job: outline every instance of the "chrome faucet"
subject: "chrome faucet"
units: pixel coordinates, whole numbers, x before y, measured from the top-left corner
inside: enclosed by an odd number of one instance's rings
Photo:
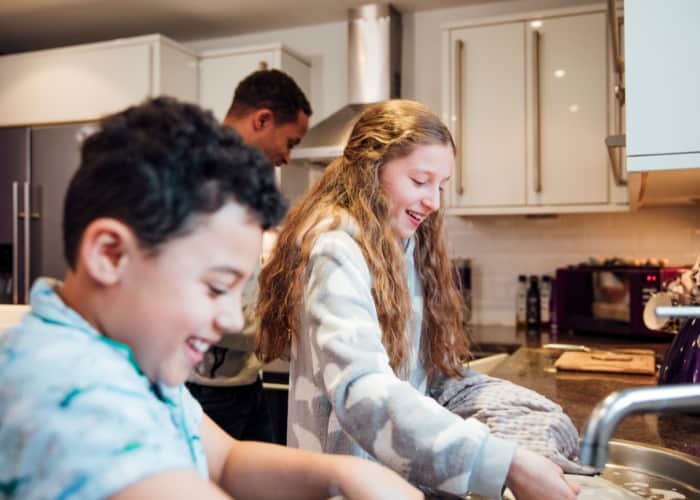
[[[629,415],[645,413],[661,413],[700,412],[700,384],[678,384],[628,389],[612,393],[597,404],[586,425],[580,448],[580,463],[600,469],[605,467],[608,456],[608,443],[614,431],[622,419]]]

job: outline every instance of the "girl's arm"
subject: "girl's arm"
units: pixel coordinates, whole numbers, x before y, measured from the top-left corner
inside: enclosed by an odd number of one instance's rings
[[[310,256],[301,312],[302,323],[308,327],[295,340],[300,354],[295,360],[298,379],[292,380],[293,396],[297,405],[314,405],[304,387],[309,386],[308,373],[313,372],[318,388],[328,399],[343,430],[367,452],[411,481],[459,494],[470,491],[498,499],[506,478],[515,446],[491,435],[487,427],[474,419],[465,420],[453,414],[407,382],[398,378],[392,369],[382,342],[382,334],[371,292],[372,278],[359,245],[345,231],[337,230],[319,236]],[[314,414],[302,414],[293,423],[292,432],[301,431],[293,436],[303,448],[311,448],[319,444],[303,442],[307,433],[315,428]],[[301,361],[314,366],[300,366]],[[420,303],[414,309],[421,310]]]

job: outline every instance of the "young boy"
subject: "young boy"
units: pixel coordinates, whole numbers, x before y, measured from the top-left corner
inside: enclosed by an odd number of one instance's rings
[[[421,493],[387,469],[357,458],[326,456],[262,443],[234,441],[208,418],[183,386],[190,371],[225,331],[238,331],[243,324],[239,295],[259,256],[262,231],[282,218],[285,209],[268,160],[197,107],[162,97],[104,119],[100,130],[84,142],[81,165],[66,195],[64,218],[64,250],[70,266],[63,283],[40,278],[31,292],[31,313],[0,339],[0,499],[150,499],[281,498],[324,498],[340,493],[349,498],[421,498]]]

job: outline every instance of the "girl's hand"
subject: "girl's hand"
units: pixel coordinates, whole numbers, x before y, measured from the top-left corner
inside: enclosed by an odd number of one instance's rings
[[[573,485],[567,482],[561,468],[543,456],[521,447],[517,447],[515,451],[507,477],[506,484],[517,500],[575,500],[580,490],[579,485]]]

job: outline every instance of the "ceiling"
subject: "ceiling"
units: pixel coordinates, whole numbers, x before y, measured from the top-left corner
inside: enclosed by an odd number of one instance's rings
[[[0,53],[9,53],[40,49],[154,33],[160,33],[179,41],[211,38],[345,20],[348,7],[369,3],[366,0],[0,0]],[[472,4],[487,3],[498,0],[392,0],[392,4],[402,13]]]

